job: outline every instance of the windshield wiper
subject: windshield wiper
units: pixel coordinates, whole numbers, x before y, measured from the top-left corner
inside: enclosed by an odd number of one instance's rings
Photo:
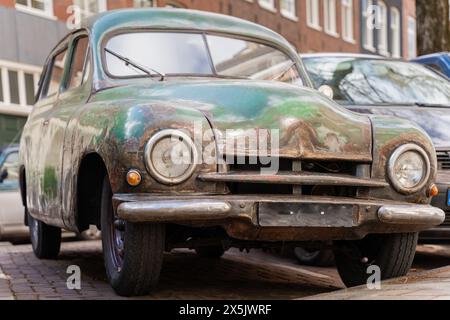
[[[421,103],[415,103],[416,106],[426,108],[450,108],[450,105],[441,104],[437,104]]]
[[[125,62],[126,66],[130,66],[130,65],[139,70],[142,72],[146,73],[148,76],[153,77],[153,73],[154,73],[158,74],[161,78],[160,77],[160,81],[164,81],[166,76],[165,74],[158,71],[154,69],[144,66],[140,65],[139,63],[134,61],[115,52],[109,49],[105,48],[104,50],[108,53]]]

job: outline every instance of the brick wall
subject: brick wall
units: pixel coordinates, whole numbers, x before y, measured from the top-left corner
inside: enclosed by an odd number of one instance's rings
[[[231,15],[261,24],[281,34],[299,50],[303,52],[323,52],[330,51],[353,52],[359,52],[359,41],[360,37],[359,32],[359,0],[354,0],[353,16],[354,28],[354,35],[355,43],[350,43],[345,41],[340,37],[331,36],[322,31],[318,31],[307,26],[306,23],[306,0],[297,0],[297,12],[298,22],[282,16],[280,13],[280,0],[275,0],[276,12],[272,12],[261,7],[256,0],[252,2],[244,0],[180,0],[176,1],[162,0],[157,1],[158,6],[164,6],[167,4],[175,4],[183,7],[221,13]],[[336,1],[337,17],[337,31],[340,36],[342,34],[341,11],[341,1]],[[322,27],[324,22],[323,2],[320,0],[320,23]]]
[[[252,1],[238,0],[157,0],[157,6],[162,7],[169,5],[174,5],[187,8],[219,13],[230,15],[261,24],[281,34],[298,49],[303,52],[319,52],[330,51],[353,52],[359,52],[359,41],[360,37],[359,18],[359,0],[354,0],[353,17],[355,43],[350,43],[345,41],[340,37],[331,36],[322,31],[318,31],[307,26],[306,23],[306,0],[297,0],[297,21],[282,16],[280,12],[280,0],[275,0],[276,13],[263,8],[259,5],[257,0]],[[108,9],[115,9],[133,6],[133,0],[108,0]],[[342,34],[341,11],[340,1],[337,1],[337,31],[340,36]],[[323,27],[324,17],[322,0],[320,3],[320,22]]]
[[[14,7],[15,5],[15,0],[0,0],[0,6],[7,7]]]

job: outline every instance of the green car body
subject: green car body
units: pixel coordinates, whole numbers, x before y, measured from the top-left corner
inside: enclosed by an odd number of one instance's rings
[[[58,94],[48,97],[40,96],[25,127],[21,143],[21,181],[23,201],[33,221],[37,220],[46,225],[81,232],[93,224],[101,227],[102,187],[105,173],[110,183],[115,215],[126,224],[154,223],[197,229],[220,228],[231,246],[235,241],[253,246],[257,243],[342,240],[359,240],[370,234],[417,232],[441,223],[444,213],[430,206],[429,190],[436,176],[436,154],[431,140],[419,127],[405,120],[385,117],[370,117],[350,112],[313,90],[295,50],[285,39],[266,28],[241,20],[219,15],[183,10],[116,10],[104,14],[67,36],[52,52],[44,70],[40,92],[45,88],[53,57],[64,48],[69,49]],[[145,77],[115,78],[108,74],[105,64],[105,44],[112,36],[130,31],[192,32],[247,39],[276,48],[291,58],[304,86],[271,81],[219,77],[181,76],[166,77],[164,81]],[[216,163],[199,163],[186,180],[178,184],[163,183],[150,174],[145,160],[146,146],[154,135],[165,129],[182,129],[193,138],[195,134],[194,122],[204,130],[214,129]],[[220,154],[221,136],[225,136],[227,131],[238,132],[255,128],[279,131],[279,146],[275,151],[283,167],[283,172],[266,176],[220,163],[219,157],[229,156],[233,158],[257,156],[258,150],[247,147],[230,154]],[[420,189],[414,192],[398,192],[391,184],[387,175],[387,165],[392,154],[399,146],[413,143],[421,148],[429,161],[429,174]],[[80,36],[89,36],[89,69],[81,86],[67,90],[73,47]],[[201,244],[189,244],[185,237],[169,242],[170,226],[166,231],[166,250],[180,242],[191,248],[195,248]],[[132,187],[126,179],[130,169],[140,173],[142,182]],[[388,214],[379,213],[383,207],[392,209]],[[308,216],[305,220],[300,219],[302,212]]]

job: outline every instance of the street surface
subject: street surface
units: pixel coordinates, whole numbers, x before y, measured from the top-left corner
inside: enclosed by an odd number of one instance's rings
[[[364,289],[341,290],[344,288],[334,268],[319,268],[300,266],[293,259],[283,258],[256,250],[248,254],[231,249],[221,260],[211,260],[200,258],[190,251],[179,251],[166,255],[160,285],[156,291],[145,299],[298,299],[351,299],[359,296]],[[60,258],[56,261],[42,261],[35,258],[30,245],[12,245],[8,243],[0,243],[0,299],[119,299],[108,285],[104,271],[101,250],[101,243],[98,241],[68,242],[63,243]],[[390,297],[400,294],[412,294],[403,298],[417,298],[406,287],[426,281],[430,290],[437,286],[432,283],[438,277],[440,287],[443,280],[448,285],[435,294],[430,293],[422,298],[450,298],[450,267],[435,271],[428,271],[450,265],[450,246],[421,246],[409,279],[396,280],[401,289],[390,290]],[[66,282],[69,276],[66,269],[72,265],[80,266],[81,272],[81,290],[68,290]],[[368,298],[382,298],[384,290],[375,292],[370,291],[364,295]],[[421,275],[425,271],[429,275]]]

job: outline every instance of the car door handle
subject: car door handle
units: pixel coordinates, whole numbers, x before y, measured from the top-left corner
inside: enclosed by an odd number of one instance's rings
[[[50,121],[49,120],[45,120],[43,123],[43,126],[48,126]]]

